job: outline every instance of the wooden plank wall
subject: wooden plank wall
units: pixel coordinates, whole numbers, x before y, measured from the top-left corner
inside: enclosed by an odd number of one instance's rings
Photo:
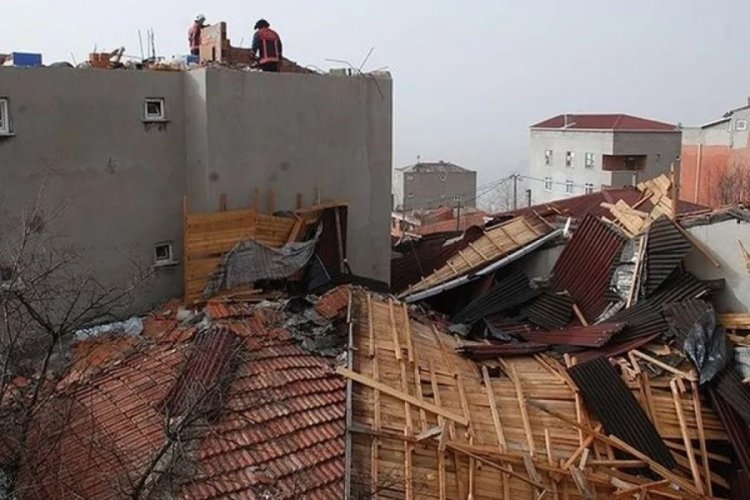
[[[536,402],[592,429],[599,425],[588,412],[562,364],[547,356],[523,356],[479,364],[461,357],[454,351],[461,341],[443,332],[425,319],[418,321],[411,317],[405,304],[358,291],[353,298],[354,358],[351,372],[343,374],[353,379],[352,416],[351,498],[461,499],[536,499],[546,489],[545,499],[584,498],[590,493],[609,499],[617,488],[612,482],[658,489],[681,499],[682,494],[659,482],[630,474],[633,464],[616,471],[613,467],[618,463],[609,444],[594,440],[586,442],[588,434],[528,403]],[[691,388],[676,396],[667,377],[652,378],[644,385],[635,379],[627,382],[653,419],[658,430],[685,465],[689,461],[679,451],[686,438],[694,443],[701,439],[726,443],[727,438],[714,412],[704,404],[697,413]],[[682,406],[682,418],[676,413],[676,400]],[[703,424],[700,433],[696,422],[698,413]],[[675,473],[690,478],[682,469]],[[435,427],[444,426],[443,436]]]

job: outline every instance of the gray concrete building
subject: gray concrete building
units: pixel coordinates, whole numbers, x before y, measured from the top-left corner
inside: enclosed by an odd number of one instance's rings
[[[530,157],[530,188],[532,204],[544,203],[565,197],[589,193],[610,187],[627,186],[669,172],[671,164],[679,161],[681,146],[681,132],[677,126],[647,119],[621,114],[568,114],[557,116],[531,126]]]
[[[183,72],[88,70],[61,68],[16,69],[0,67],[0,221],[10,227],[38,197],[47,214],[59,213],[45,228],[56,236],[55,244],[71,246],[95,275],[110,282],[127,279],[134,267],[154,267],[157,251],[171,246],[171,260],[160,259],[151,285],[142,291],[134,308],[142,310],[157,302],[182,295],[182,197],[187,194],[193,212],[218,210],[222,192],[227,195],[229,209],[252,207],[254,190],[274,190],[276,210],[293,209],[298,192],[309,206],[318,192],[322,200],[346,200],[349,204],[347,257],[353,272],[388,282],[390,271],[390,203],[392,156],[392,84],[389,76],[355,77],[265,73],[206,68]]]
[[[419,162],[415,164],[395,169],[393,176],[393,201],[395,210],[425,210],[449,206],[476,207],[476,172],[448,162],[440,161],[438,162]]]

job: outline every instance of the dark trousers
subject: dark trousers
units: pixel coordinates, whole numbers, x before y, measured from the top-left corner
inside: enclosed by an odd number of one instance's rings
[[[279,72],[280,68],[280,64],[277,62],[267,62],[269,63],[260,64],[259,67],[262,71],[267,72]]]

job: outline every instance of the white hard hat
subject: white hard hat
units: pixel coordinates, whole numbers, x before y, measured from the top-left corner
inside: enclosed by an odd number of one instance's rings
[[[206,19],[205,15],[201,14],[200,14],[196,16],[196,21],[204,21]]]

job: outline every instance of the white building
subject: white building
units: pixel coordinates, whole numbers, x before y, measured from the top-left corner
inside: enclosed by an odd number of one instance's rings
[[[677,126],[665,123],[623,114],[567,114],[556,116],[531,126],[531,145],[530,178],[531,200],[533,204],[543,203],[567,196],[584,194],[610,187],[622,187],[669,172],[671,163],[679,161],[681,146],[681,131]]]

